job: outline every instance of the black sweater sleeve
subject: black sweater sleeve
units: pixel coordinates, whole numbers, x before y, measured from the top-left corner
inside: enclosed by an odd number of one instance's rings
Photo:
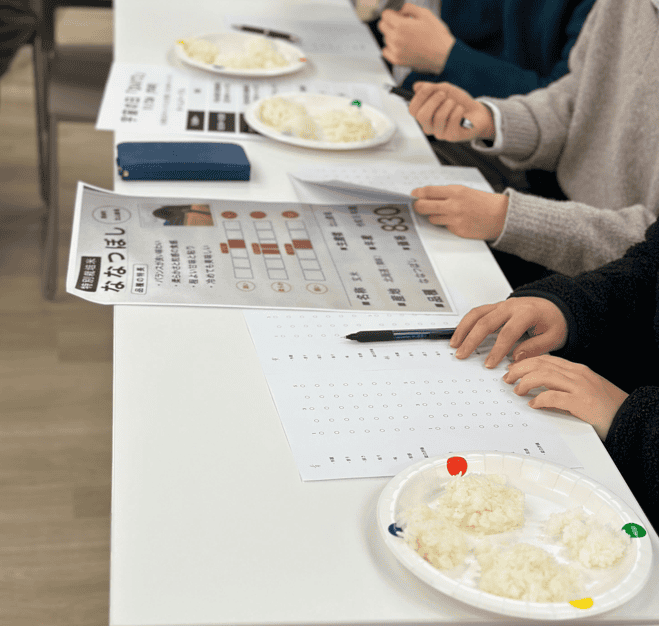
[[[561,309],[568,323],[568,338],[565,347],[554,354],[587,365],[628,392],[642,385],[653,385],[657,383],[656,370],[647,367],[647,362],[659,358],[657,341],[659,337],[658,292],[659,252],[659,222],[655,222],[646,232],[646,240],[630,248],[623,257],[597,269],[572,277],[556,274],[516,289],[510,297],[534,296],[549,299]]]
[[[608,432],[604,445],[650,521],[655,529],[659,528],[659,386],[639,388],[629,395],[618,411]]]

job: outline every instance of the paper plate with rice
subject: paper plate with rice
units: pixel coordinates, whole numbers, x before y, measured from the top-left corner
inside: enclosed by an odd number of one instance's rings
[[[582,618],[612,610],[633,598],[647,584],[652,566],[652,545],[640,519],[628,505],[599,483],[574,470],[540,459],[511,453],[489,452],[469,452],[429,459],[414,464],[394,477],[380,494],[377,510],[377,523],[384,543],[402,565],[434,589],[473,606],[501,614],[530,619],[561,620]]]
[[[308,148],[330,150],[352,150],[370,148],[387,142],[395,132],[395,125],[389,117],[377,109],[361,101],[339,96],[293,92],[285,93],[255,101],[245,112],[245,119],[252,128],[263,135],[279,141]]]
[[[299,71],[308,64],[304,52],[298,47],[286,41],[273,39],[258,35],[234,32],[226,32],[188,37],[176,41],[175,52],[178,59],[189,66],[223,75],[241,77],[266,77],[290,74]]]

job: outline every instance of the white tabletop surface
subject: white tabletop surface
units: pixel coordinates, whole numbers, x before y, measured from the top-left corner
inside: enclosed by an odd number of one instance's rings
[[[517,621],[473,608],[432,590],[401,567],[384,549],[375,526],[375,504],[387,479],[362,479],[302,483],[240,311],[219,308],[123,306],[115,310],[114,430],[110,605],[110,626],[280,624],[496,624]],[[170,0],[115,0],[115,59],[119,62],[166,63],[167,52],[181,35],[208,31],[213,22],[222,25],[224,13],[354,23],[356,19],[347,0],[304,1],[286,0],[192,0],[175,3]],[[261,142],[242,142],[254,167],[250,183],[128,183],[116,179],[115,191],[132,194],[277,200],[297,200],[286,174],[289,169],[302,165],[372,161],[392,165],[428,165],[435,158],[402,102],[387,99],[385,109],[399,126],[397,149],[335,154]],[[440,262],[447,285],[460,285],[462,309],[505,298],[510,289],[483,242],[465,241],[444,232],[436,238],[432,253]],[[589,433],[565,437],[591,477],[602,483],[633,507],[650,530],[656,563],[658,540],[597,436]],[[312,71],[320,78],[383,83],[387,75],[375,49],[372,59],[325,56],[314,59]],[[616,611],[592,618],[588,623],[617,624],[659,624],[658,569],[656,565],[645,591]],[[116,142],[134,138],[117,132]]]

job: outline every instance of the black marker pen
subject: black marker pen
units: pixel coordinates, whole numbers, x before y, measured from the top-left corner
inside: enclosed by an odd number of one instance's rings
[[[455,328],[436,328],[432,329],[392,330],[361,331],[347,335],[346,339],[354,340],[360,342],[396,341],[403,340],[414,340],[427,339],[431,340],[438,339],[449,339],[454,335]]]

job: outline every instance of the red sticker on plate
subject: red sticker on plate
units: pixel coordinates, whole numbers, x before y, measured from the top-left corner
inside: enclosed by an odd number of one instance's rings
[[[447,462],[447,469],[450,475],[455,476],[461,473],[464,475],[467,470],[467,461],[462,457],[457,456],[455,457],[450,457]]]

